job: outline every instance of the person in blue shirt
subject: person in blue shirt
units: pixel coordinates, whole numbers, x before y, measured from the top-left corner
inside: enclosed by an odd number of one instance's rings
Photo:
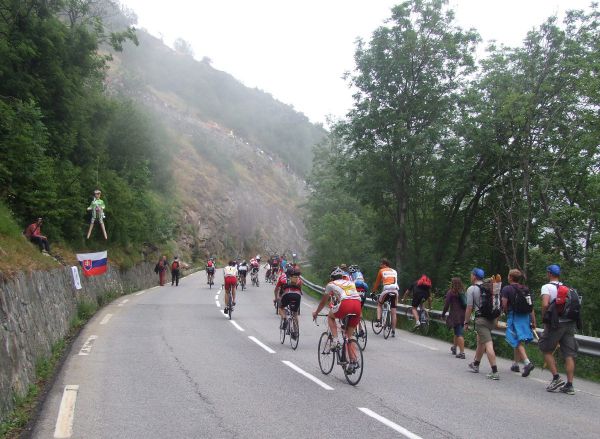
[[[363,273],[361,271],[359,266],[355,265],[350,265],[349,272],[357,290],[361,296],[361,302],[363,306],[365,302],[368,289],[368,285],[365,281]]]

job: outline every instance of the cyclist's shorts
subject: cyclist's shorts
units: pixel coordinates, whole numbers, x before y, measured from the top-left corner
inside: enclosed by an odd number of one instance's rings
[[[335,318],[342,319],[348,314],[356,314],[356,316],[350,318],[348,324],[349,326],[354,327],[358,326],[360,322],[361,314],[361,303],[359,300],[351,299],[345,299],[347,300],[342,300],[337,311],[334,314]]]
[[[208,267],[206,268],[207,274],[214,274],[215,270],[215,268],[213,267]]]
[[[428,299],[430,295],[429,291],[426,293],[418,291],[413,292],[413,297],[411,305],[412,307],[417,308],[420,304],[422,302]]]
[[[229,276],[225,277],[225,288],[227,289],[231,287],[231,288],[235,288],[237,285],[237,278],[233,276]]]
[[[300,308],[301,296],[299,293],[291,292],[287,292],[289,293],[284,294],[280,297],[279,306],[283,309],[289,304],[292,312],[298,312],[299,308]]]
[[[383,291],[379,298],[379,303],[382,304],[387,300],[390,304],[391,309],[392,308],[396,308],[397,302],[397,298],[398,294],[397,291]]]

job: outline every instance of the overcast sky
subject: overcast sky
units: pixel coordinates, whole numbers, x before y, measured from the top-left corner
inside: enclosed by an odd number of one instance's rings
[[[372,32],[390,16],[390,8],[401,1],[379,0],[120,0],[124,5],[134,10],[138,17],[138,24],[171,46],[178,36],[191,43],[196,59],[211,58],[215,68],[228,72],[249,87],[258,87],[307,115],[311,121],[325,123],[326,116],[342,117],[352,105],[351,91],[341,75],[355,67],[353,57],[356,37],[368,40]],[[553,14],[563,15],[566,9],[587,8],[592,0],[450,0],[451,7],[455,10],[457,24],[464,28],[476,27],[485,42],[493,39],[507,45],[519,45],[527,32]]]

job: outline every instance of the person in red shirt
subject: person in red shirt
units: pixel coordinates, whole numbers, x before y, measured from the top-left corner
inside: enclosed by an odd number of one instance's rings
[[[50,248],[49,243],[47,237],[41,234],[41,227],[43,220],[42,218],[38,218],[37,221],[28,226],[25,232],[25,236],[32,242],[38,245],[41,251],[45,253],[50,253]]]

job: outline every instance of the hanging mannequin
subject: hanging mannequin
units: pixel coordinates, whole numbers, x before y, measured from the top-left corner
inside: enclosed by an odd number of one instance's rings
[[[87,239],[89,239],[95,223],[96,221],[100,224],[105,240],[107,240],[107,234],[105,228],[104,222],[105,214],[104,216],[105,204],[101,197],[101,191],[97,189],[94,192],[94,198],[91,203],[87,210],[92,212],[90,224],[87,235]]]

